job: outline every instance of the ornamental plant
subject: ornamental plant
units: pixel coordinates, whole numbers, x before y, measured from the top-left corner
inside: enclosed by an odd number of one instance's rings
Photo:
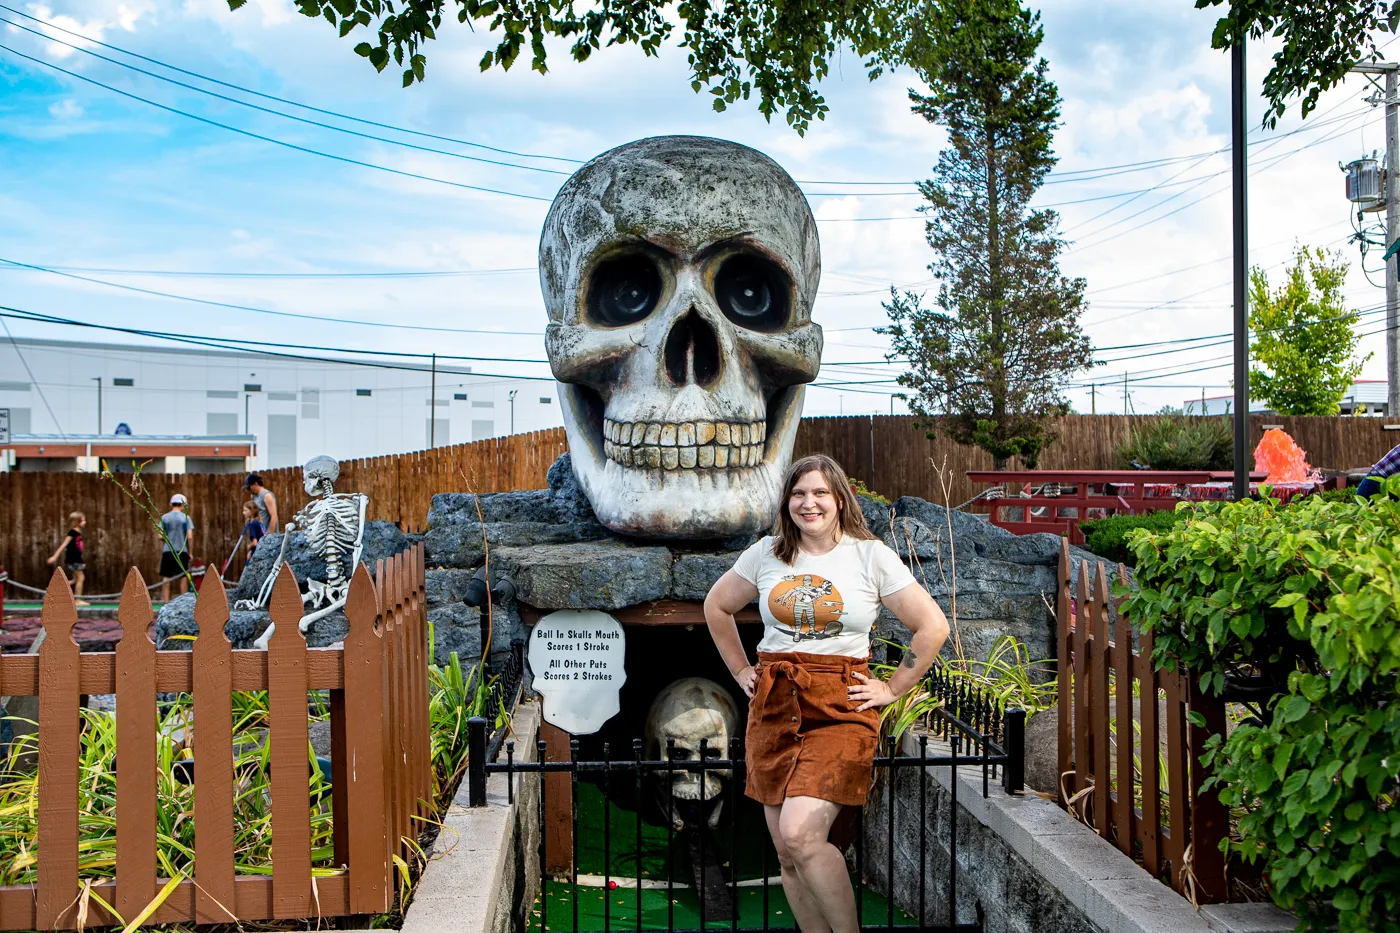
[[[1272,500],[1187,505],[1195,514],[1162,533],[1138,532],[1133,537],[1139,590],[1129,596],[1126,611],[1156,637],[1155,664],[1170,669],[1183,663],[1206,691],[1231,697],[1251,679],[1265,687],[1254,716],[1225,737],[1211,737],[1205,761],[1216,770],[1210,783],[1237,816],[1235,837],[1222,844],[1249,862],[1262,864],[1271,895],[1280,906],[1299,913],[1301,930],[1400,931],[1400,812],[1395,806],[1400,758],[1400,502],[1391,499],[1339,501],[1312,496],[1284,508]],[[1400,477],[1386,482],[1388,492],[1400,493]]]

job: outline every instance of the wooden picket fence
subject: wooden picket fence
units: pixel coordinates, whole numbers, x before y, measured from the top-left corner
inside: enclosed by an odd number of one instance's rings
[[[1068,540],[1062,538],[1057,606],[1059,802],[1158,878],[1165,875],[1174,889],[1204,904],[1227,900],[1224,856],[1218,846],[1228,833],[1228,813],[1214,793],[1199,790],[1210,771],[1200,763],[1208,735],[1225,732],[1224,702],[1202,694],[1188,672],[1155,670],[1152,665],[1153,635],[1149,631],[1135,634],[1118,597],[1112,597],[1104,563],[1081,563],[1077,581],[1072,575]],[[1191,711],[1203,715],[1205,726],[1193,726],[1186,717]],[[1120,581],[1127,571],[1119,564]]]
[[[143,579],[134,567],[128,574],[119,613],[123,636],[114,653],[80,653],[70,634],[78,615],[67,578],[55,571],[43,603],[44,642],[37,655],[0,655],[0,694],[39,697],[37,883],[0,887],[0,930],[70,929],[119,923],[94,897],[84,896],[84,885],[129,921],[151,904],[170,879],[160,877],[157,864],[157,693],[188,692],[194,697],[194,869],[153,912],[150,923],[219,923],[384,913],[394,901],[394,855],[409,857],[417,817],[427,815],[431,793],[423,549],[421,544],[376,564],[373,579],[363,564],[355,571],[345,611],[350,624],[343,648],[308,648],[297,626],[303,610],[296,580],[287,565],[280,572],[268,607],[277,628],[267,651],[234,650],[222,632],[230,610],[218,576],[210,575],[199,592],[195,615],[201,631],[191,651],[158,651],[148,635],[153,615]],[[80,696],[115,693],[118,746],[115,879],[84,879],[79,877]],[[268,690],[272,863],[271,876],[235,874],[233,691]],[[315,806],[308,781],[308,690],[330,695],[334,874],[312,876],[310,817]]]

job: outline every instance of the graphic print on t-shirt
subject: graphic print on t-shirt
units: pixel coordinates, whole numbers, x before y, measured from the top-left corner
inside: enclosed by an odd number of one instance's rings
[[[778,623],[789,631],[795,641],[827,638],[840,634],[843,628],[839,620],[844,612],[844,599],[832,582],[817,574],[803,573],[783,576],[770,592],[768,599],[769,611]]]

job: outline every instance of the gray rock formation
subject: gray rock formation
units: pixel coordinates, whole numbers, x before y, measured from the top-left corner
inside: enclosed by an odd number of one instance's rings
[[[195,593],[188,593],[171,600],[161,608],[156,620],[156,644],[163,650],[189,650],[193,643],[186,639],[171,636],[196,636],[200,633],[194,618],[196,599]],[[235,649],[252,649],[254,640],[264,631],[271,620],[267,610],[243,610],[231,609],[224,631]],[[305,635],[309,648],[327,647],[343,639],[348,630],[348,621],[343,612],[337,611],[313,623]]]
[[[253,558],[245,568],[238,584],[230,595],[230,604],[240,599],[254,599],[272,567],[281,548],[283,535],[278,533],[264,537]],[[404,533],[392,522],[366,522],[362,560],[372,571],[376,561],[396,555],[418,539]],[[292,569],[298,581],[326,578],[325,560],[309,548],[304,532],[294,531],[288,544],[285,559]]]

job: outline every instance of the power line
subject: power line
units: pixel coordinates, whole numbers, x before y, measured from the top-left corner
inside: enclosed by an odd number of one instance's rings
[[[37,381],[24,355],[20,349],[6,321],[0,316],[0,325],[4,330],[12,346],[31,381],[38,389],[41,400],[62,437],[68,437],[47,399],[46,395],[38,385]]]
[[[0,263],[126,291],[153,296],[240,311],[327,323],[335,323],[400,330],[458,333],[489,334],[515,336],[540,336],[541,332],[502,331],[402,324],[339,318],[280,311],[201,298],[118,283],[0,257]]]
[[[1,44],[0,49],[19,57],[122,96],[164,111],[237,134],[293,150],[340,162],[385,172],[399,176],[446,185],[457,188],[527,200],[549,202],[551,198],[462,183],[392,168],[295,144],[260,134],[171,107],[117,88]]]

